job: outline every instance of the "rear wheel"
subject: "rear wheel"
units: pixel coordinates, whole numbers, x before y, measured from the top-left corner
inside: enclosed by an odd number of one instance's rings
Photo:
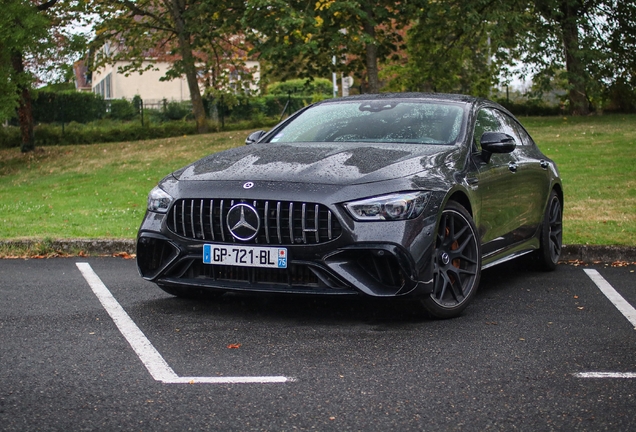
[[[542,225],[540,244],[540,249],[535,252],[535,257],[538,267],[542,270],[550,271],[555,270],[561,254],[562,244],[562,204],[557,193],[553,190],[550,197]]]
[[[480,244],[475,225],[470,215],[464,207],[457,203],[450,201],[442,213],[437,231],[436,245],[434,253],[434,283],[433,293],[421,299],[423,307],[432,317],[445,319],[459,316],[468,305],[474,296],[479,283],[481,267],[481,253]]]

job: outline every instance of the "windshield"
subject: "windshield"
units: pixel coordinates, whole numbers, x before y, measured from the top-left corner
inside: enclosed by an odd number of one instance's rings
[[[444,103],[436,101],[386,100],[354,101],[345,101],[321,104],[310,108],[294,119],[275,135],[270,141],[278,143],[313,142],[365,142],[451,145],[455,143],[461,129],[464,110],[462,105]]]

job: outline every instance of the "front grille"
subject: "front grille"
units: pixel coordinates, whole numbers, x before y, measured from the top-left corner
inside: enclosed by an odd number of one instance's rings
[[[216,281],[225,281],[242,282],[252,284],[299,286],[317,287],[319,283],[318,279],[312,271],[307,266],[299,265],[290,265],[287,269],[258,268],[216,265],[205,265],[199,262],[194,262],[187,273],[183,276],[204,278]]]
[[[337,239],[342,233],[342,227],[328,208],[319,204],[286,201],[213,199],[181,199],[176,201],[168,216],[168,229],[179,236],[199,240],[227,243],[236,241],[229,231],[226,224],[227,213],[235,204],[244,203],[253,206],[257,211],[261,220],[261,226],[256,238],[242,243],[282,245],[303,244],[318,244]]]
[[[282,269],[268,268],[259,268],[204,264],[200,259],[185,258],[163,274],[158,282],[166,284],[186,285],[213,288],[226,290],[297,293],[314,294],[318,293],[331,294],[353,294],[358,293],[354,289],[333,277],[329,272],[317,267],[304,264],[291,264],[286,268]]]

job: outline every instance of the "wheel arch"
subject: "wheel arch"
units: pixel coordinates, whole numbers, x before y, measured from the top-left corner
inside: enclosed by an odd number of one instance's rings
[[[564,202],[564,198],[562,186],[560,183],[555,183],[552,188],[557,194],[558,197],[561,202],[561,203],[563,207]]]
[[[450,194],[445,203],[445,204],[450,201],[453,201],[463,206],[467,210],[471,217],[475,217],[474,216],[472,205],[468,196],[464,192],[460,190],[456,190]]]

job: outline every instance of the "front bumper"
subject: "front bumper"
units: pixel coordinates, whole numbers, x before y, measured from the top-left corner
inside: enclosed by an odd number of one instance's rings
[[[161,286],[208,288],[217,290],[337,295],[350,294],[362,294],[377,297],[388,297],[410,295],[425,295],[432,292],[432,256],[436,219],[435,215],[408,221],[362,223],[348,222],[340,238],[325,243],[313,245],[304,244],[287,246],[289,256],[287,269],[253,268],[203,264],[203,245],[215,242],[183,238],[167,230],[166,215],[148,212],[140,228],[137,241],[137,260],[139,271],[142,277]]]

